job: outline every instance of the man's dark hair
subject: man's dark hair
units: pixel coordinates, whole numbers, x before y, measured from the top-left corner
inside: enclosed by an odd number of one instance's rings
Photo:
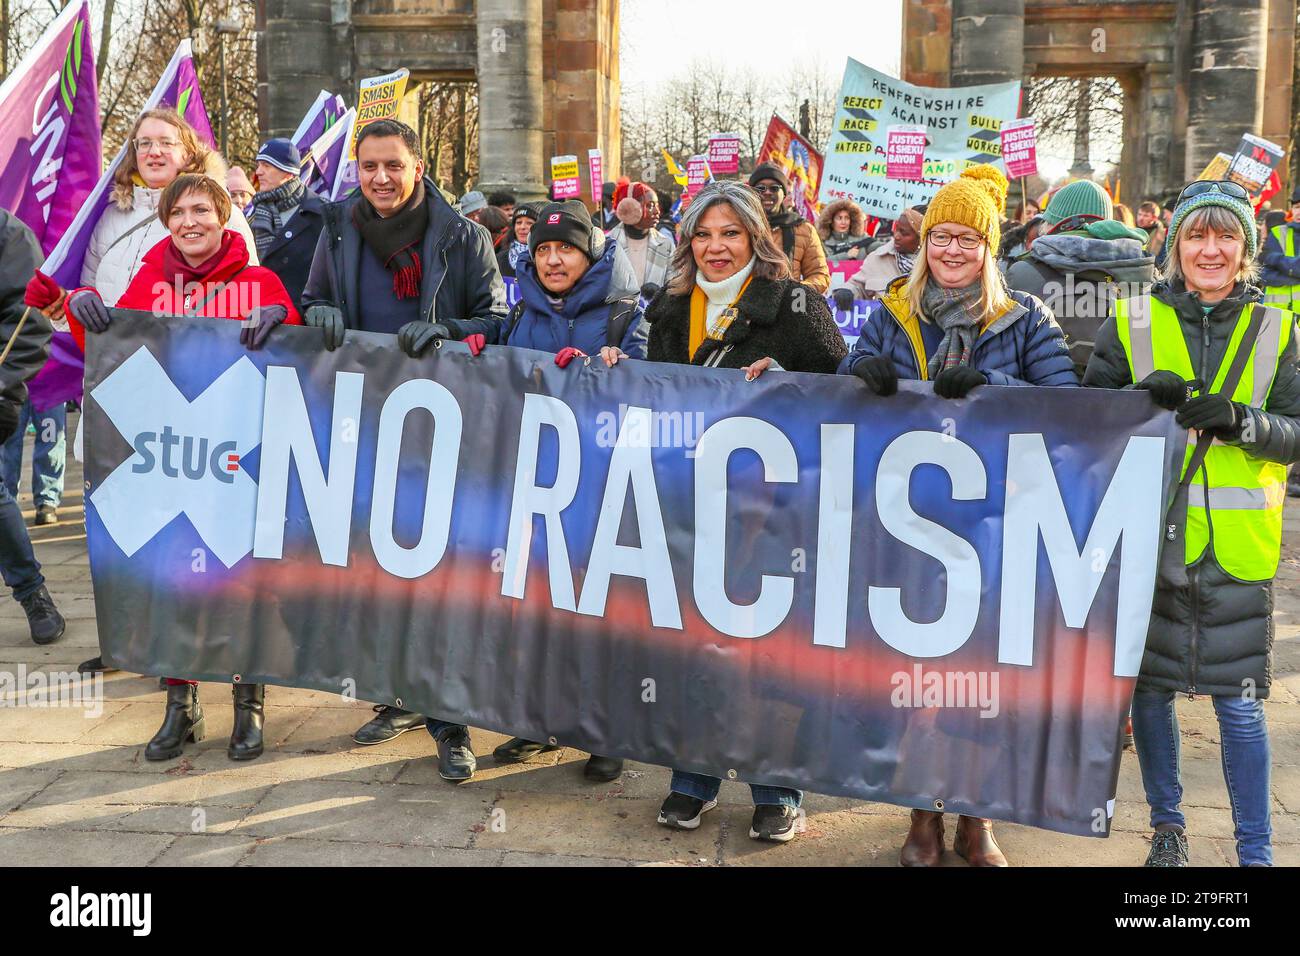
[[[499,191],[491,194],[487,197],[488,206],[501,208],[507,206],[513,206],[517,204],[517,197],[513,194],[503,191]]]
[[[415,130],[405,123],[391,119],[381,119],[368,124],[361,129],[357,136],[357,150],[359,155],[360,145],[364,140],[374,137],[389,137],[396,136],[401,138],[411,154],[416,160],[420,160],[422,156],[419,137]]]

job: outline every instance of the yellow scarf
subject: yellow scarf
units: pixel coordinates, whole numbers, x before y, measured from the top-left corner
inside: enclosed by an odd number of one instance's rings
[[[689,314],[690,319],[689,328],[688,355],[692,358],[707,337],[721,339],[730,322],[715,330],[715,334],[710,335],[706,327],[706,317],[708,298],[702,288],[697,284],[692,291]],[[728,310],[734,309],[753,278],[752,272],[742,285],[739,292],[729,306]]]

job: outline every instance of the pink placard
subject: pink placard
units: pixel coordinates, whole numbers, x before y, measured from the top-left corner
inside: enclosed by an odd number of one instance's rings
[[[1036,175],[1038,171],[1036,153],[1036,127],[1034,118],[1024,118],[1004,122],[1001,128],[1001,154],[1009,178],[1018,178]]]
[[[924,154],[927,142],[927,135],[924,127],[906,126],[894,126],[887,129],[886,156],[886,177],[891,180],[918,180],[923,178],[924,170]]]
[[[575,198],[580,196],[580,182],[577,155],[551,157],[551,171],[553,187],[553,193],[556,200]]]
[[[699,190],[712,178],[707,155],[699,154],[689,158],[687,165],[687,192],[692,195],[698,194]]]
[[[603,159],[600,149],[589,149],[588,156],[591,196],[593,203],[599,206],[602,200],[603,174]]]
[[[710,137],[708,145],[708,163],[714,174],[735,174],[739,172],[739,157],[741,142],[739,136],[732,134],[716,134]]]

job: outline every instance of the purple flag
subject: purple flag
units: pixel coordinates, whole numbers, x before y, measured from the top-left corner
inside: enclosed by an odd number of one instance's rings
[[[92,233],[111,200],[113,177],[130,144],[124,144],[89,194],[47,258],[43,270],[66,290],[80,287],[82,267]],[[157,107],[174,107],[194,128],[202,141],[215,149],[216,145],[195,72],[190,40],[186,37],[180,44],[143,107],[142,112]],[[80,399],[84,357],[70,332],[57,330],[52,338],[50,359],[29,385],[34,408],[46,408],[70,399]],[[99,157],[99,141],[96,133],[94,157]]]
[[[310,161],[304,165],[301,177],[310,189],[325,199],[333,201],[342,198],[356,185],[355,174],[355,163],[346,159],[357,112],[353,109],[349,109],[312,145]]]
[[[346,107],[341,96],[322,90],[290,139],[300,152],[305,155],[327,130],[331,129],[346,112]]]
[[[92,49],[88,0],[67,5],[0,88],[0,207],[12,212],[32,229],[46,254],[54,247],[95,185],[99,170],[101,147],[94,56]]]

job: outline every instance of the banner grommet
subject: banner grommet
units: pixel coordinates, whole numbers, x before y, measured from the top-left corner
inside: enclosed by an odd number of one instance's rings
[[[942,812],[944,809],[944,801],[941,799],[935,799],[933,802],[933,806],[935,811]]]
[[[548,745],[553,746],[558,746],[558,741],[555,736],[548,736],[547,741]]]
[[[237,684],[242,681],[242,675],[238,674],[234,674],[232,677],[232,683]]]
[[[733,780],[737,779],[738,775],[736,769],[728,769],[727,773],[727,777],[729,780]]]
[[[399,708],[403,708],[403,703],[401,698],[395,698],[395,706]]]

